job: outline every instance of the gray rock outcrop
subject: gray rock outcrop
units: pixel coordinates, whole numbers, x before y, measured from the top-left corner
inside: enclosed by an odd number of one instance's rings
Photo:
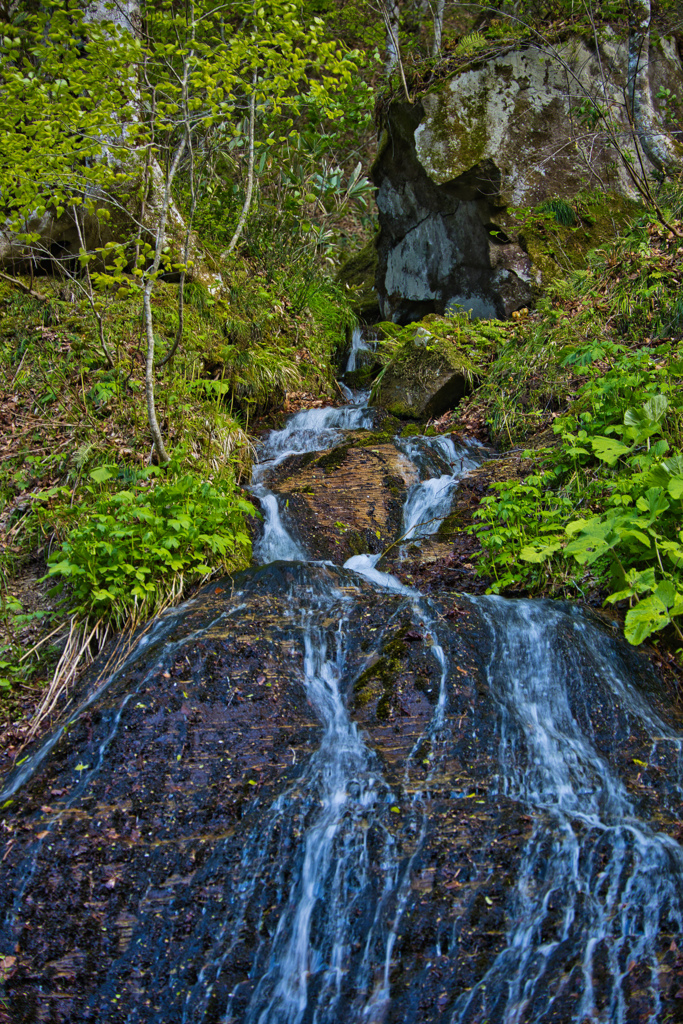
[[[475,317],[505,317],[531,302],[533,287],[541,283],[539,271],[515,236],[510,206],[533,206],[548,198],[572,198],[587,185],[627,196],[634,192],[626,167],[616,157],[608,132],[590,126],[592,103],[608,109],[615,139],[626,152],[633,146],[633,134],[624,104],[627,62],[626,45],[609,35],[599,56],[578,39],[571,39],[550,56],[533,45],[473,64],[424,94],[417,103],[394,102],[388,110],[373,172],[379,213],[377,289],[382,317],[403,323],[459,306]],[[651,55],[650,73],[653,95],[664,85],[675,94],[683,91],[683,71],[674,43],[663,40]]]

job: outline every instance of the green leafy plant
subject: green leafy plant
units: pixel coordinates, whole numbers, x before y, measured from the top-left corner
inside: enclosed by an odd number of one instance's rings
[[[52,519],[63,516],[67,533],[59,548],[49,558],[48,578],[56,580],[70,614],[82,620],[109,620],[119,629],[150,615],[182,594],[186,582],[202,580],[217,570],[227,571],[245,565],[250,555],[250,539],[244,527],[244,515],[255,515],[255,510],[234,485],[222,480],[220,488],[189,473],[171,473],[169,477],[158,477],[150,470],[144,472],[128,487],[114,489],[111,484],[118,470],[113,466],[102,466],[90,473],[92,504],[78,515],[77,522],[69,529],[69,519],[75,518],[66,506],[52,510]]]
[[[589,274],[574,276],[582,300],[572,319],[575,335],[582,321],[591,327],[578,343],[557,345],[568,337],[561,319],[545,321],[551,335],[545,351],[554,355],[555,366],[579,375],[568,411],[552,420],[557,444],[524,452],[536,465],[527,477],[499,482],[482,502],[471,528],[481,542],[480,568],[494,578],[492,590],[511,589],[565,593],[599,589],[608,603],[628,602],[625,618],[625,636],[634,645],[670,626],[683,640],[678,618],[683,614],[683,457],[681,450],[683,399],[678,382],[679,346],[669,337],[655,338],[665,325],[651,304],[650,281],[655,280],[665,303],[680,281],[681,250],[662,250],[658,243],[661,234],[648,228],[648,234],[637,232],[622,244],[622,258],[614,257],[619,269],[601,252],[591,258],[592,265],[610,268],[600,287],[588,286]],[[504,344],[500,350],[508,374],[517,383],[513,357]],[[620,304],[628,298],[629,312],[624,316]],[[632,336],[622,334],[622,324],[627,323]]]

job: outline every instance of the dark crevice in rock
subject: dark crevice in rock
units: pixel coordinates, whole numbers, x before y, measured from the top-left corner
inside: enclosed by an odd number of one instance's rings
[[[416,156],[414,133],[425,111],[418,105],[394,104],[389,113],[384,138],[373,169],[373,179],[378,188],[379,221],[377,289],[382,316],[400,323],[408,323],[431,313],[441,313],[458,306],[481,318],[503,318],[531,301],[529,256],[495,223],[505,209],[500,200],[502,173],[492,160],[485,160],[453,180],[437,186],[429,177]]]

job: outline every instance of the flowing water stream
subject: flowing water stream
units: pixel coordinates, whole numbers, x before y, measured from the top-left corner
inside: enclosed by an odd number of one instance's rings
[[[301,411],[262,443],[251,486],[265,517],[254,553],[263,567],[237,578],[230,594],[218,586],[161,621],[121,667],[101,680],[62,727],[21,767],[0,796],[0,805],[26,795],[25,826],[10,827],[0,953],[24,965],[6,973],[12,1024],[42,1020],[139,1024],[377,1024],[394,1021],[495,1024],[637,1024],[683,1019],[683,966],[677,947],[683,924],[683,857],[676,830],[683,796],[683,742],[647,666],[602,624],[565,603],[494,598],[428,598],[400,582],[378,554],[354,555],[341,567],[308,559],[306,539],[269,481],[286,459],[326,450],[373,426],[375,413],[358,394],[347,408]],[[460,478],[484,458],[480,446],[443,437],[396,438],[396,447],[415,469],[403,506],[402,537],[410,544],[433,535],[448,512]],[[64,920],[64,934],[42,942],[56,920]],[[250,753],[241,776],[235,768],[244,747]],[[163,769],[149,768],[160,744]]]

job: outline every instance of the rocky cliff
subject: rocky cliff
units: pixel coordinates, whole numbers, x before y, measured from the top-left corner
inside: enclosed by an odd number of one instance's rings
[[[626,46],[608,34],[599,52],[575,38],[550,52],[533,45],[478,61],[472,60],[447,80],[438,83],[413,103],[395,102],[387,109],[373,174],[379,211],[377,290],[383,318],[403,323],[459,306],[477,317],[505,317],[530,303],[533,286],[541,283],[541,274],[516,234],[511,207],[534,206],[552,197],[569,199],[588,187],[628,198],[635,190],[626,165],[615,154],[614,141],[627,153],[633,151],[633,135],[624,102],[627,63]],[[683,93],[683,72],[675,42],[662,40],[651,53],[650,74],[653,95],[663,86],[675,93]],[[595,119],[599,109],[607,112],[607,120]]]

